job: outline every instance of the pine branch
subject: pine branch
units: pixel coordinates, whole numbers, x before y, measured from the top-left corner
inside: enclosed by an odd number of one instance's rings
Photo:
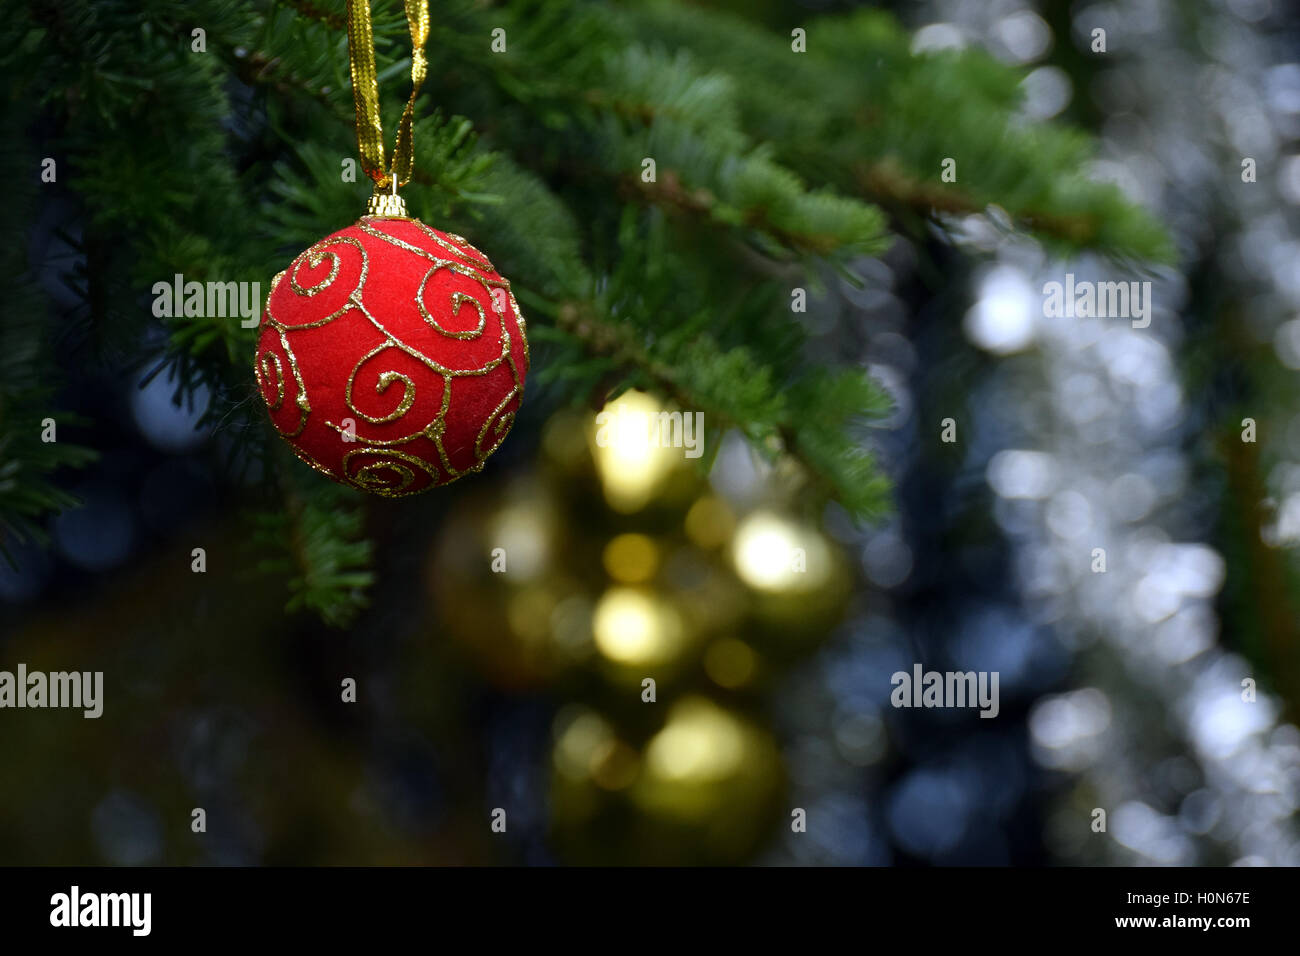
[[[1092,143],[1075,131],[1050,124],[1026,123],[1020,115],[1020,74],[978,50],[913,55],[910,36],[887,14],[875,10],[809,20],[807,53],[793,54],[789,40],[725,13],[656,0],[625,9],[635,35],[696,52],[722,71],[745,80],[736,84],[743,127],[755,138],[778,146],[776,158],[808,179],[912,213],[979,212],[997,203],[1022,227],[1062,252],[1090,249],[1122,258],[1169,262],[1174,252],[1166,232],[1148,215],[1123,198],[1115,186],[1091,181],[1086,174]],[[940,180],[941,162],[947,157],[957,160],[959,185]]]
[[[301,15],[323,24],[335,30],[346,30],[346,19],[342,15],[321,10],[318,5],[308,0],[282,0]]]
[[[267,556],[256,564],[257,572],[287,575],[290,596],[285,611],[311,610],[330,626],[346,627],[368,603],[367,592],[374,582],[372,542],[362,536],[364,512],[355,493],[323,481],[304,489],[286,477],[281,483],[282,502],[275,507],[250,516],[254,545]]]
[[[801,382],[779,386],[771,369],[759,364],[746,349],[723,350],[707,337],[693,337],[689,343],[670,342],[658,348],[671,356],[663,359],[642,345],[624,324],[602,317],[589,302],[565,302],[557,315],[557,329],[581,342],[584,350],[606,360],[588,369],[603,380],[610,395],[636,384],[646,386],[687,410],[700,411],[715,426],[738,429],[756,450],[773,462],[784,454],[800,464],[811,485],[840,501],[856,519],[876,517],[888,508],[889,483],[860,444],[847,435],[845,429],[856,418],[878,417],[887,412],[889,403],[882,392],[859,372],[817,373]]]

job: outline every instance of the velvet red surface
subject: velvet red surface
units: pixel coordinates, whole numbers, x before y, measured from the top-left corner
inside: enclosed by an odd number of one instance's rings
[[[521,400],[528,359],[524,321],[509,287],[485,256],[462,238],[404,219],[367,217],[306,249],[275,279],[263,314],[254,366],[274,426],[306,463],[342,483],[387,496],[413,494],[476,470],[506,436]]]

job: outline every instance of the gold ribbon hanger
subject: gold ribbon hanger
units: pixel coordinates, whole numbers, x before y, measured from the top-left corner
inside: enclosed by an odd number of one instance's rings
[[[409,183],[414,168],[412,121],[415,101],[427,73],[427,62],[424,50],[429,31],[428,0],[403,0],[412,43],[411,93],[401,118],[391,167],[386,169],[385,155],[370,7],[370,0],[348,0],[347,11],[349,54],[356,115],[356,129],[363,168],[375,184],[375,192],[367,206],[370,215],[407,216],[405,204],[397,194],[397,189]]]

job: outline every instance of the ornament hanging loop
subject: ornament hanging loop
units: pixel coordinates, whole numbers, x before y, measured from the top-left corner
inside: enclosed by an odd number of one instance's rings
[[[411,70],[412,90],[400,121],[391,169],[386,170],[382,124],[379,105],[378,84],[369,0],[348,0],[347,15],[350,64],[356,114],[356,128],[363,169],[375,184],[375,192],[368,205],[368,214],[406,217],[405,203],[397,196],[397,188],[410,182],[413,169],[413,139],[412,122],[415,101],[427,73],[427,62],[424,51],[428,37],[430,20],[427,0],[403,0],[412,44]],[[391,193],[382,192],[391,187]]]

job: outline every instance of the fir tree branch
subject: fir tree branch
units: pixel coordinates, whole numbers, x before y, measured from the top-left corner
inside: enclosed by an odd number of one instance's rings
[[[266,556],[255,565],[258,572],[286,574],[290,596],[285,611],[311,610],[326,623],[340,628],[350,623],[368,603],[367,592],[373,583],[373,543],[362,535],[364,513],[356,497],[340,487],[323,481],[308,489],[297,486],[286,467],[281,469],[280,489],[282,500],[276,507],[251,515],[254,543]]]
[[[281,0],[301,15],[318,22],[335,30],[346,30],[346,19],[340,15],[321,10],[318,5],[308,0]]]
[[[887,510],[890,484],[861,445],[844,431],[853,418],[879,416],[889,407],[884,395],[858,372],[847,371],[834,378],[821,373],[783,389],[774,382],[771,372],[742,349],[721,353],[710,340],[693,339],[689,353],[679,354],[680,363],[661,361],[638,341],[624,324],[604,319],[591,302],[562,302],[555,318],[558,329],[580,341],[588,352],[611,360],[612,370],[629,384],[644,384],[684,410],[700,411],[715,424],[740,430],[754,448],[771,461],[783,455],[799,464],[812,487],[840,501],[856,519],[875,517]],[[699,372],[705,366],[721,373],[717,389],[700,388]],[[736,401],[743,401],[747,414],[736,414]],[[749,393],[738,400],[734,393],[738,387]]]

